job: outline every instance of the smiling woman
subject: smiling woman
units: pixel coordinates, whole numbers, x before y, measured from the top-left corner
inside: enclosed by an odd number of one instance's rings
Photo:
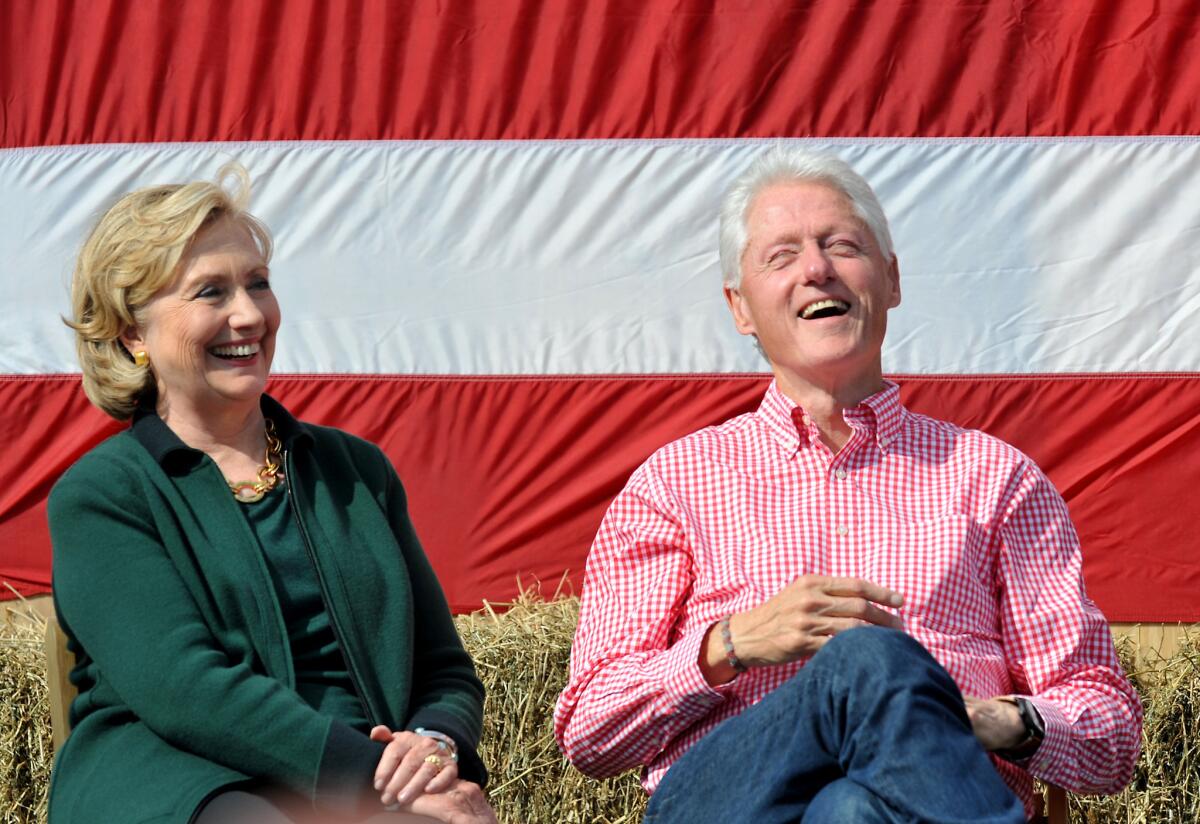
[[[142,308],[138,325],[125,328],[119,339],[130,352],[143,351],[153,365],[160,413],[168,424],[175,415],[219,414],[240,400],[254,407],[265,389],[280,319],[280,308],[270,287],[266,255],[246,223],[223,215],[201,230],[192,241],[177,276]]]
[[[133,333],[148,320],[147,314],[170,293],[179,293],[182,283],[228,261],[207,259],[232,235],[242,242],[233,244],[265,271],[272,252],[271,235],[263,224],[243,209],[249,192],[248,174],[236,164],[221,171],[223,176],[234,176],[241,186],[233,193],[207,182],[149,187],[123,196],[111,207],[90,234],[79,255],[72,282],[73,319],[65,321],[77,332],[77,348],[88,398],[106,413],[122,421],[130,418],[139,403],[152,406],[159,386],[153,370],[145,369],[149,352],[135,343]],[[190,253],[186,272],[178,276],[185,253]],[[275,321],[278,325],[278,306],[274,307]]]
[[[236,166],[237,191],[204,182],[146,188],[124,196],[104,215],[83,246],[73,278],[73,320],[87,395],[103,411],[133,425],[83,456],[56,484],[49,501],[55,607],[75,658],[71,735],[57,756],[49,807],[55,823],[114,821],[195,824],[446,821],[482,824],[496,821],[480,790],[487,774],[475,750],[481,729],[482,687],[453,627],[447,604],[409,521],[405,491],[379,448],[338,430],[303,424],[265,393],[282,313],[270,285],[271,236],[244,208],[249,180]]]

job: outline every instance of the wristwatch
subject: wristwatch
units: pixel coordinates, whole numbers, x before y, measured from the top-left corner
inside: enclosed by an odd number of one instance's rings
[[[995,751],[996,755],[1009,762],[1020,763],[1025,761],[1034,755],[1044,739],[1045,735],[1045,724],[1034,704],[1024,696],[1003,696],[998,699],[1017,706],[1025,731],[1025,737],[1012,747]]]

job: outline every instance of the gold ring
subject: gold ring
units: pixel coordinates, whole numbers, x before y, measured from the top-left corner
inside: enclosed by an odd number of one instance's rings
[[[423,759],[425,763],[433,765],[439,772],[442,769],[443,761],[441,757],[435,754],[432,754],[427,756]]]

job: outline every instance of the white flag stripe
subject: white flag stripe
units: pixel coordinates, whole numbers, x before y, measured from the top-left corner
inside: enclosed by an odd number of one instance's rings
[[[89,225],[117,195],[141,185],[213,176],[222,163],[236,158],[249,169],[256,185],[252,209],[276,231],[275,285],[285,312],[274,369],[277,373],[566,374],[761,372],[766,364],[732,328],[721,294],[716,252],[716,211],[722,189],[770,141],[713,139],[680,141],[326,142],[113,145],[0,150],[0,261],[6,283],[6,319],[0,326],[0,374],[77,372],[71,335],[61,322],[74,255]],[[1198,371],[1200,358],[1189,320],[1200,315],[1200,138],[788,140],[840,153],[872,181],[891,218],[902,273],[903,303],[892,315],[884,369],[894,373],[1020,373]]]

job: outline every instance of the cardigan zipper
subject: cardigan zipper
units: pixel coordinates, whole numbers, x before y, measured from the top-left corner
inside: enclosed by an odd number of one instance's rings
[[[294,468],[290,450],[284,449],[284,464],[286,476],[284,487],[290,503],[293,516],[299,529],[304,546],[317,579],[323,602],[329,616],[331,629],[347,666],[347,671],[354,693],[360,702],[371,725],[376,726],[383,723],[373,711],[362,687],[360,677],[347,645],[337,614],[331,605],[331,600],[325,579],[322,574],[306,527],[300,514],[300,509],[297,503],[298,497],[293,491]]]

